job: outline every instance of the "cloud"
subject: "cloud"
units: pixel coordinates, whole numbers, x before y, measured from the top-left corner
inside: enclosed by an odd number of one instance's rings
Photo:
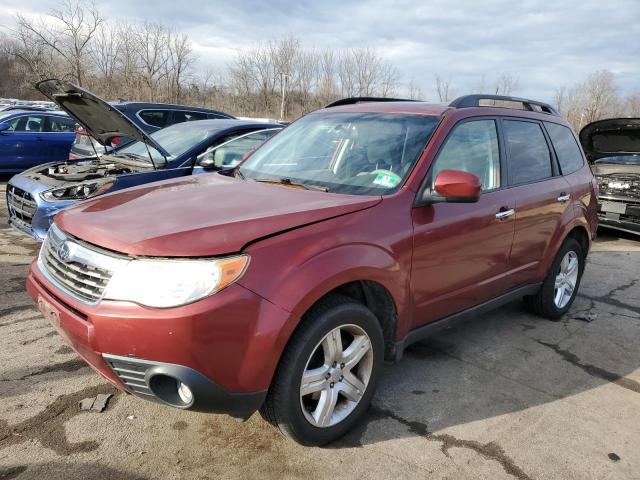
[[[373,47],[396,65],[405,83],[411,80],[432,98],[434,74],[449,79],[458,93],[474,91],[482,81],[489,87],[503,73],[519,79],[519,95],[551,100],[557,88],[583,81],[589,73],[604,68],[612,71],[622,92],[627,93],[640,89],[640,65],[640,3],[636,0],[568,0],[561,2],[519,1],[507,0],[461,1],[433,0],[425,2],[376,0],[349,2],[342,0],[310,1],[306,0],[265,2],[256,0],[231,2],[200,0],[181,2],[158,0],[151,2],[131,2],[127,0],[97,0],[96,5],[112,20],[159,21],[189,34],[199,58],[200,68],[216,68],[222,70],[237,50],[287,35],[299,37],[305,46],[321,48]],[[36,0],[3,0],[0,10],[0,29],[11,24],[15,12],[46,13],[50,3]]]

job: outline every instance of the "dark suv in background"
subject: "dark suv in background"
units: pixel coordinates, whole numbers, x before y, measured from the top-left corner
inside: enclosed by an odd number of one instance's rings
[[[270,139],[235,169],[144,185],[89,200],[58,214],[27,279],[27,289],[47,317],[79,355],[117,387],[138,396],[179,408],[247,417],[259,409],[264,418],[302,444],[322,445],[341,436],[361,419],[371,401],[385,360],[400,360],[407,345],[512,300],[524,298],[526,306],[543,317],[556,320],[568,311],[577,293],[589,248],[597,227],[596,182],[569,125],[547,104],[516,98],[472,95],[457,99],[448,106],[411,102],[345,100],[301,118]]]
[[[209,109],[170,104],[135,102],[122,102],[111,102],[110,105],[115,108],[146,133],[152,133],[162,128],[178,123],[198,120],[213,119],[235,119],[235,117],[227,113]],[[88,132],[81,127],[76,130],[76,137],[69,153],[69,159],[75,159],[95,157],[96,153],[101,155],[113,149],[104,146],[90,136]],[[112,145],[116,148],[132,141],[130,138],[116,138]]]
[[[594,122],[584,127],[580,133],[580,139],[588,160],[592,163],[592,169],[599,183],[599,223],[605,227],[640,235],[640,118],[612,118]]]

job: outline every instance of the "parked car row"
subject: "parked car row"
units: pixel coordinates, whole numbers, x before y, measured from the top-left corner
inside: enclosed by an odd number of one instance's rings
[[[228,414],[244,420],[256,411],[287,435],[307,446],[334,441],[360,421],[371,401],[385,361],[398,361],[409,344],[514,299],[524,298],[526,307],[545,318],[558,319],[567,312],[576,296],[597,223],[597,182],[569,125],[546,103],[509,97],[468,95],[445,106],[412,101],[366,98],[345,99],[303,117],[272,137],[280,125],[228,119],[176,124],[150,134],[102,100],[76,86],[50,80],[38,86],[104,146],[116,138],[133,138],[134,142],[96,159],[39,166],[11,180],[8,192],[12,224],[44,240],[38,259],[30,267],[26,288],[43,313],[82,358],[118,388],[145,399],[182,409]]]

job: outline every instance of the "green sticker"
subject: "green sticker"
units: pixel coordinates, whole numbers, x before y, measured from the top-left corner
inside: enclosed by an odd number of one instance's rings
[[[373,184],[381,186],[385,188],[394,188],[400,183],[401,179],[398,175],[392,172],[377,173],[377,177],[373,180]]]

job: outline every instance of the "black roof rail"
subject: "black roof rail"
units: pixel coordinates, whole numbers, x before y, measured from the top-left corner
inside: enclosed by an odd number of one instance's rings
[[[495,106],[505,108],[509,108],[501,105],[482,105],[479,103],[483,100],[491,100],[496,101],[520,103],[523,105],[523,109],[531,111],[535,111],[552,115],[560,116],[557,110],[550,105],[539,101],[515,97],[498,95],[484,94],[472,94],[459,97],[451,102],[449,106],[456,108],[460,108],[486,106]]]
[[[419,100],[406,99],[398,98],[376,97],[350,97],[348,98],[344,98],[333,102],[325,106],[324,108],[329,108],[346,105],[350,105],[359,103],[376,102],[414,102]]]

